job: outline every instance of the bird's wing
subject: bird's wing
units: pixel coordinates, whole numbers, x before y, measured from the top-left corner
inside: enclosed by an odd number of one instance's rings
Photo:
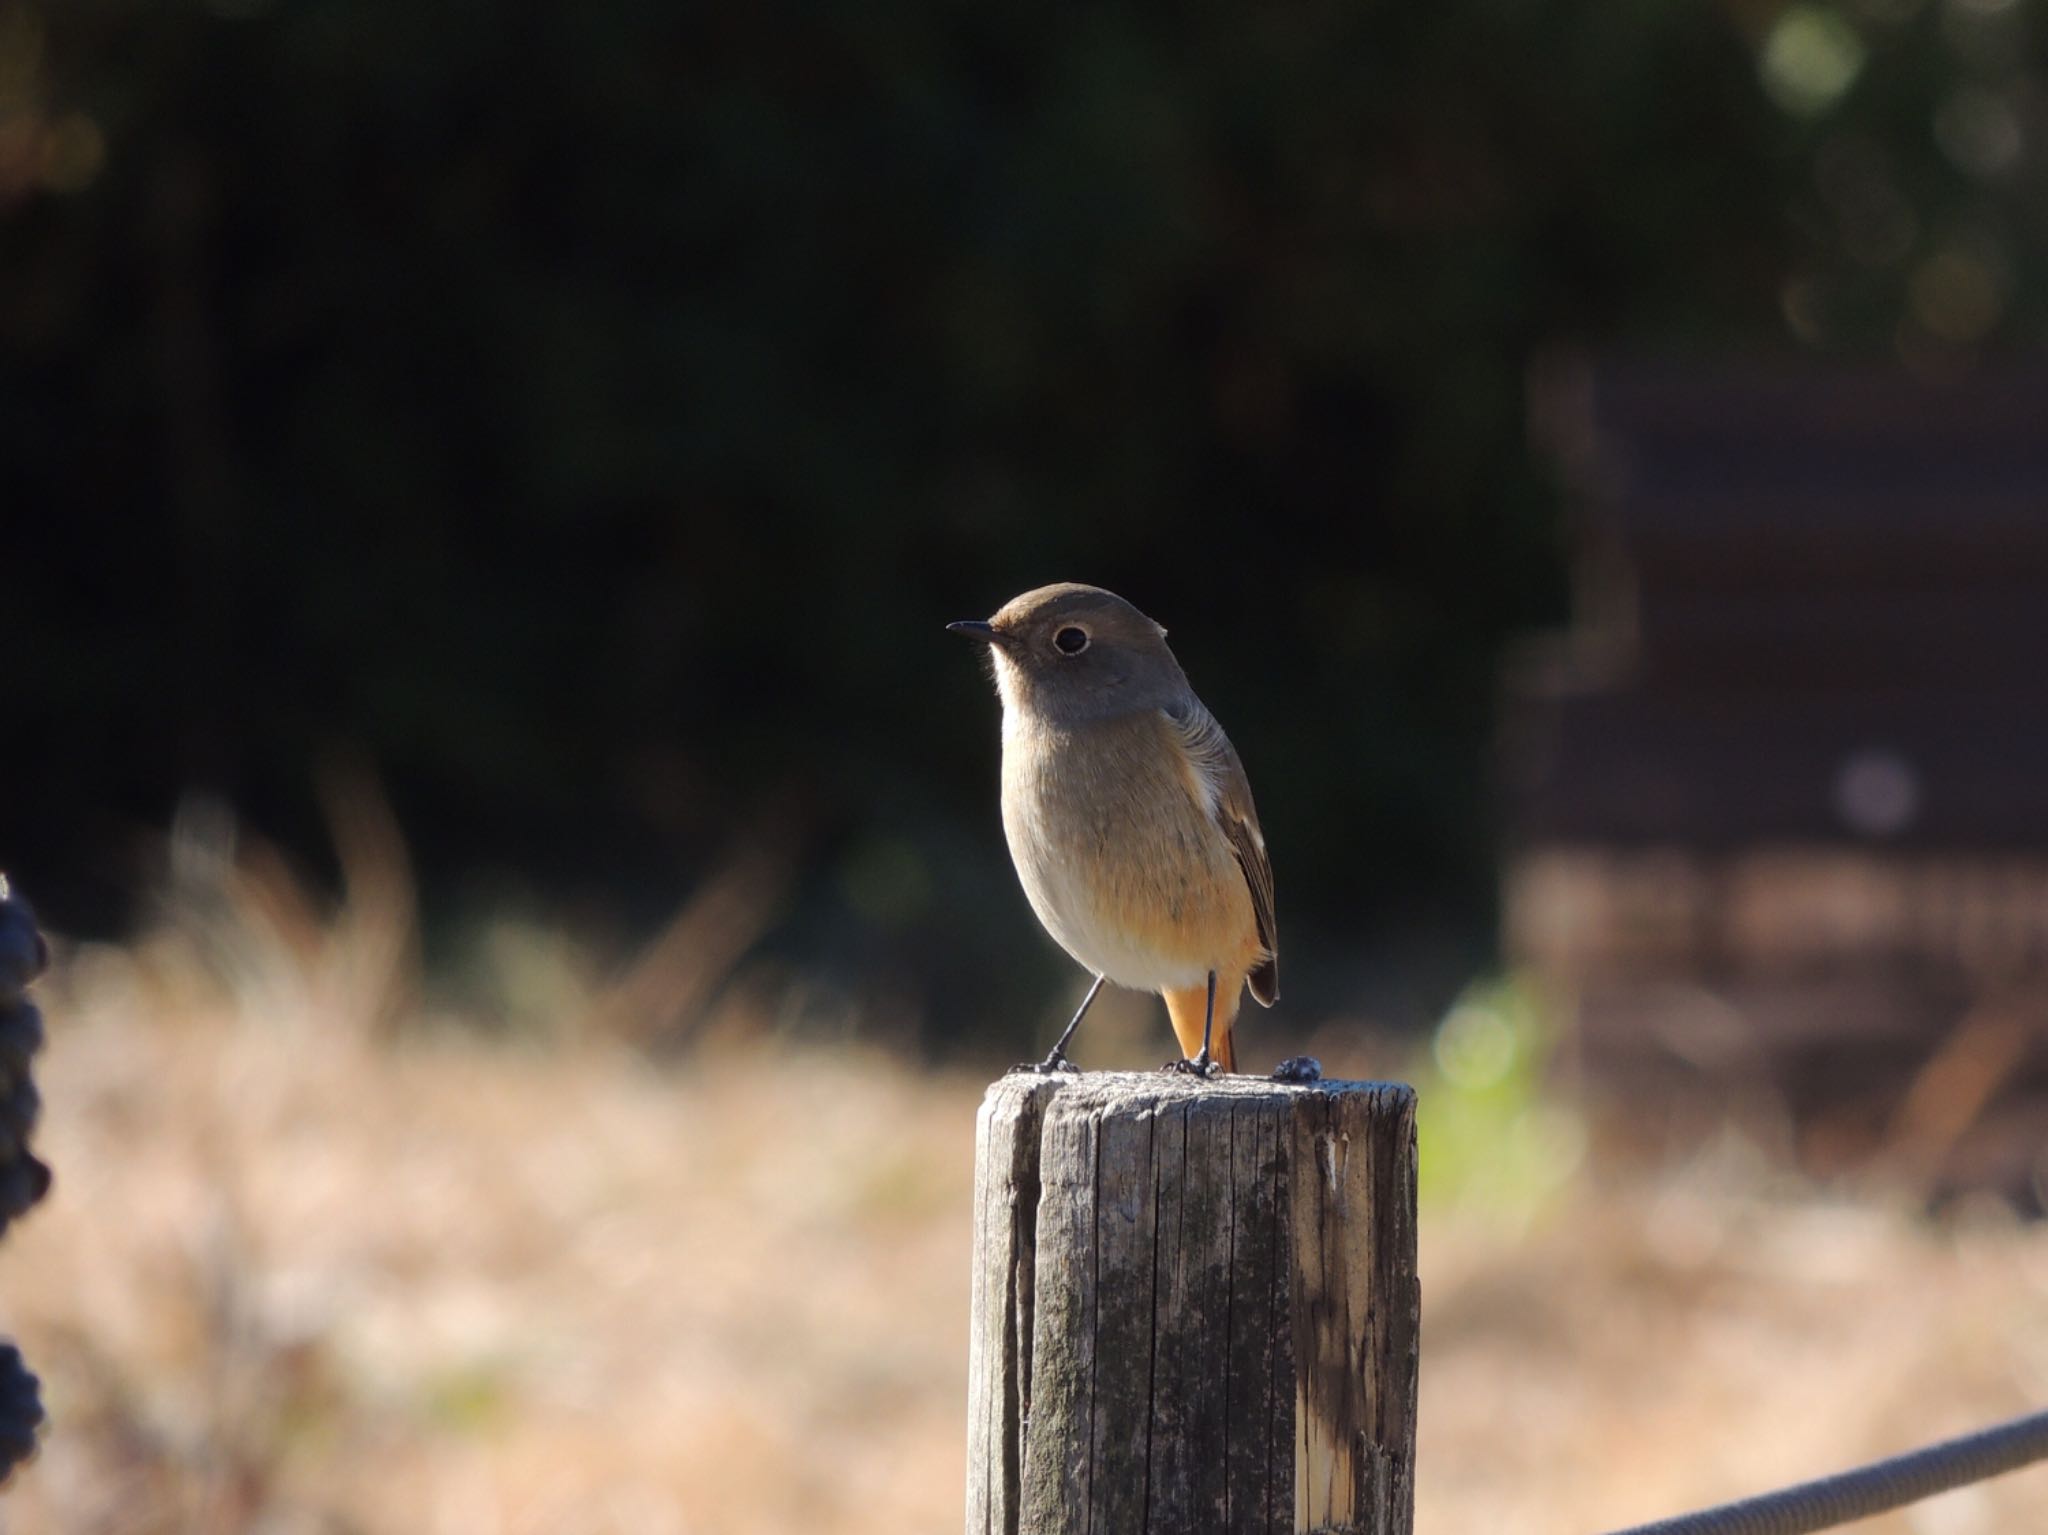
[[[1266,1007],[1277,1001],[1277,940],[1272,869],[1246,774],[1236,752],[1218,721],[1191,694],[1184,703],[1165,709],[1166,718],[1178,732],[1209,811],[1225,835],[1242,870],[1252,898],[1258,937],[1267,957],[1250,973],[1252,994]]]

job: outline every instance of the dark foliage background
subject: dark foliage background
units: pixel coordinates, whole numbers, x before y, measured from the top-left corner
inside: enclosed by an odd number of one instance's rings
[[[1563,519],[1524,425],[1529,363],[1551,345],[1880,347],[1937,368],[2041,330],[2040,29],[2028,2],[1876,0],[1857,6],[1474,0],[1427,6],[1310,3],[1215,10],[920,3],[702,5],[380,0],[0,0],[0,422],[11,718],[0,854],[60,929],[118,927],[181,794],[213,791],[316,868],[326,846],[314,787],[323,762],[367,763],[390,796],[420,866],[432,934],[479,891],[513,890],[635,930],[652,924],[741,840],[771,839],[800,872],[773,945],[836,987],[907,1002],[929,1019],[1015,1020],[1071,979],[1043,950],[1009,876],[994,811],[995,702],[942,625],[1052,578],[1106,583],[1159,618],[1248,761],[1276,853],[1293,996],[1312,1004],[1489,944],[1493,880],[1487,742],[1503,645],[1566,614]],[[985,999],[989,973],[1037,979]]]

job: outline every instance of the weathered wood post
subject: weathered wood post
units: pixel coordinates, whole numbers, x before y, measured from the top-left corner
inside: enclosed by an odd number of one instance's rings
[[[966,1532],[978,1535],[1410,1535],[1412,1516],[1419,1294],[1415,1274],[1414,1092],[1403,1085],[1328,1081],[1296,1086],[1236,1075],[1202,1083],[1162,1073],[1047,1078],[1016,1074],[989,1087],[978,1125]]]

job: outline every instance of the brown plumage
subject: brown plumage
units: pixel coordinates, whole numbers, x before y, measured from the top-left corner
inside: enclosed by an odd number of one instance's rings
[[[1122,986],[1162,993],[1183,1052],[1199,1059],[1207,1024],[1210,1058],[1234,1070],[1233,1027],[1244,985],[1267,1007],[1278,998],[1272,871],[1244,770],[1222,728],[1193,693],[1157,625],[1119,597],[1097,588],[1067,584],[1026,592],[986,622],[952,626],[990,643],[1004,709],[1002,821],[1029,903],[1056,941],[1092,973]],[[1216,985],[1213,1020],[1208,1004],[1210,974]]]

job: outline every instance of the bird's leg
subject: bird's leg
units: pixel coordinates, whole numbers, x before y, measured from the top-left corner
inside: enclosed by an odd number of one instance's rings
[[[1105,976],[1097,975],[1076,1012],[1048,1055],[1042,1062],[1020,1066],[1015,1070],[1028,1070],[1041,1074],[1051,1074],[1064,1071],[1077,1073],[1079,1069],[1065,1057],[1065,1048],[1105,983]]]
[[[1207,977],[1207,993],[1203,1045],[1197,1057],[1169,1062],[1168,1069],[1204,1077],[1212,1076],[1218,1070],[1210,1055],[1213,1027],[1217,980],[1216,971],[1210,970]]]
[[[1066,1047],[1105,983],[1105,976],[1097,975],[1069,1023],[1038,1069],[1043,1072],[1065,1069],[1076,1070],[1064,1055]]]

